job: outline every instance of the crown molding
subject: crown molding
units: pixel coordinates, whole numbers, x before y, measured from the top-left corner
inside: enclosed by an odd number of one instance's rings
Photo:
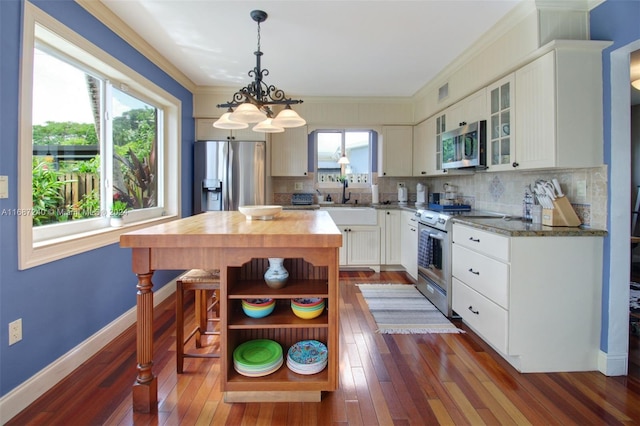
[[[138,34],[100,1],[92,0],[74,0],[83,8],[128,43],[141,54],[147,58],[187,89],[193,93],[197,87],[195,83],[191,80]]]

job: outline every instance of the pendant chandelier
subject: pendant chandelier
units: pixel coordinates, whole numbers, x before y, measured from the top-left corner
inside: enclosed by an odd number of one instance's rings
[[[302,118],[290,107],[294,104],[299,104],[304,101],[287,98],[284,92],[273,85],[267,85],[262,79],[270,73],[267,69],[261,69],[261,59],[262,53],[260,49],[260,24],[267,19],[267,13],[260,10],[255,10],[250,13],[251,18],[256,22],[258,27],[257,34],[257,49],[254,53],[256,57],[256,67],[247,74],[255,80],[236,92],[230,102],[217,105],[218,108],[226,108],[227,110],[212,126],[223,129],[240,129],[247,128],[249,123],[258,123],[251,129],[258,132],[276,133],[283,132],[285,128],[299,127],[305,125],[306,121]],[[285,106],[275,117],[272,109],[275,104]]]

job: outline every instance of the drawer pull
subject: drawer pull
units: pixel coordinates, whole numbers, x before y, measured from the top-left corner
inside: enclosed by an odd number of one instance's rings
[[[468,271],[473,274],[478,275],[481,273],[475,271],[471,268],[470,267]]]
[[[469,239],[470,241],[479,243],[480,241],[480,239],[474,239],[473,237],[469,237]]]
[[[479,311],[478,310],[474,310],[472,306],[469,306],[468,309],[470,311],[474,314],[479,315]]]

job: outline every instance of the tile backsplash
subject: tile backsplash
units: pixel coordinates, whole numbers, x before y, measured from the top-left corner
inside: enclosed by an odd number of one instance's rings
[[[493,211],[520,216],[522,212],[522,202],[527,185],[532,184],[539,179],[549,180],[556,178],[584,225],[599,229],[606,229],[607,181],[607,165],[601,167],[576,169],[493,172],[484,172],[449,174],[439,177],[420,178],[414,177],[374,177],[373,181],[379,185],[379,199],[381,203],[388,201],[395,204],[398,200],[397,193],[397,185],[400,181],[408,187],[409,204],[413,205],[416,200],[416,184],[421,183],[427,186],[429,193],[444,192],[444,185],[448,183],[457,187],[460,201],[476,209]],[[272,178],[273,202],[279,204],[291,204],[291,194],[295,192],[304,192],[315,193],[314,179],[312,175],[302,178]],[[359,204],[371,204],[371,190],[367,188],[348,188],[351,193],[350,204],[357,200]],[[324,187],[321,191],[325,196],[330,193],[335,202],[339,202],[342,191],[338,188],[328,190]],[[295,184],[303,182],[303,190],[295,190]]]

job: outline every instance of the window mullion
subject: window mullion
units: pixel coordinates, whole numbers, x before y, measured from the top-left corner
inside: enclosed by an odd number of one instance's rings
[[[113,144],[113,104],[112,100],[113,94],[113,86],[110,80],[105,80],[104,85],[103,110],[104,112],[102,121],[103,123],[101,134],[101,149],[104,154],[101,162],[104,172],[101,177],[102,184],[104,189],[101,203],[105,211],[110,211],[113,200],[113,191],[112,187],[113,181],[113,157],[114,153]]]

